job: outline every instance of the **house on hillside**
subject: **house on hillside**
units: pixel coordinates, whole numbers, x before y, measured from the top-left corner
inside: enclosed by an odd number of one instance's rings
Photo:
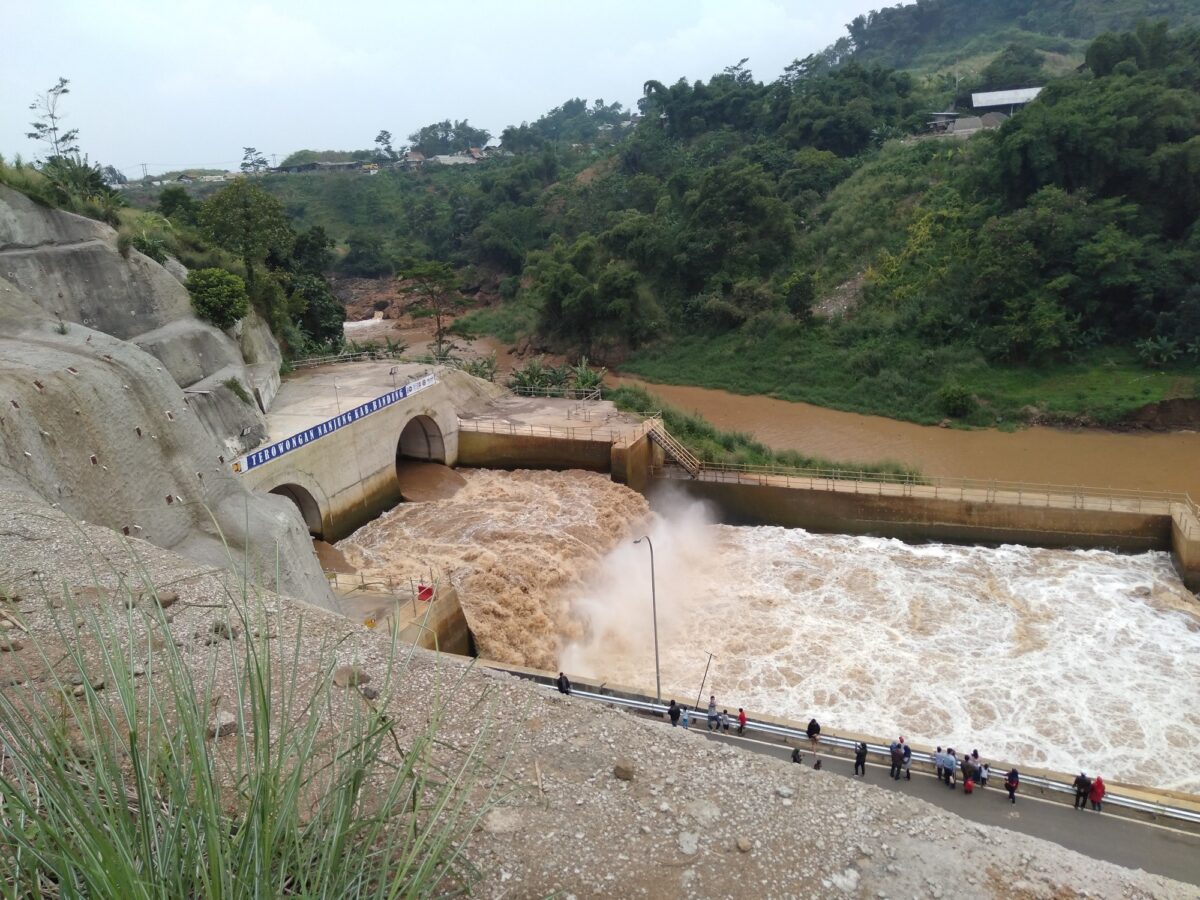
[[[362,160],[352,160],[350,161],[328,162],[320,162],[316,163],[316,171],[329,172],[354,171],[362,168],[363,164]]]
[[[453,155],[436,155],[431,157],[426,160],[427,165],[430,163],[438,165],[474,165],[477,161],[474,157],[464,154],[455,154]]]
[[[202,175],[198,177],[198,181],[205,183],[217,183],[226,181],[230,173],[220,173],[222,174]]]
[[[305,162],[276,167],[271,172],[279,174],[293,174],[313,171],[317,169],[318,162]]]
[[[937,134],[945,133],[953,129],[954,124],[960,114],[951,108],[943,111],[936,111],[931,113],[931,118],[926,124],[927,130],[932,133]]]
[[[178,183],[185,184],[191,184],[196,182],[196,177],[186,173],[182,173],[174,180]]]
[[[1044,88],[1032,87],[1019,89],[976,93],[972,93],[972,106],[977,111],[984,110],[1006,112],[1010,116],[1019,108],[1027,104],[1036,98]]]
[[[465,153],[477,162],[482,160],[485,157],[480,147],[469,147]]]

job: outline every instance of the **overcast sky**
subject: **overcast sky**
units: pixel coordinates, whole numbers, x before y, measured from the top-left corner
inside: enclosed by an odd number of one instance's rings
[[[182,0],[46,0],[6,4],[4,52],[0,55],[0,154],[33,157],[40,151],[27,137],[31,100],[64,75],[72,84],[62,108],[89,157],[139,177],[143,161],[151,172],[190,167],[236,168],[246,144],[281,158],[295,149],[351,149],[369,147],[381,127],[392,131],[398,146],[417,127],[446,118],[464,118],[497,134],[507,125],[533,119],[572,96],[635,104],[645,80],[703,79],[746,56],[757,79],[773,80],[789,62],[831,44],[855,15],[897,0],[507,0],[396,0],[384,2]]]

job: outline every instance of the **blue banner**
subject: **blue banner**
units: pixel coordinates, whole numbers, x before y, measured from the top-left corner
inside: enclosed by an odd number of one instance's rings
[[[315,425],[304,431],[255,451],[233,462],[232,469],[235,473],[244,473],[314,441],[406,398],[436,383],[436,374],[430,373],[393,391],[365,403],[335,417]]]

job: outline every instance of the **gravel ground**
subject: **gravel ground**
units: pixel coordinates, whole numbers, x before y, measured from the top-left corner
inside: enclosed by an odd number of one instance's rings
[[[968,822],[918,800],[826,773],[755,755],[609,708],[547,692],[504,674],[469,668],[460,660],[417,651],[399,683],[386,683],[391,642],[384,636],[292,600],[263,593],[251,628],[287,647],[299,646],[300,689],[317,691],[334,666],[359,665],[382,695],[376,702],[363,697],[362,688],[334,688],[317,711],[326,730],[335,730],[364,702],[387,704],[402,743],[420,733],[441,708],[438,761],[450,765],[475,744],[484,749],[469,807],[477,813],[461,849],[482,876],[476,895],[487,898],[562,897],[1124,897],[1196,897],[1194,887],[1099,862],[1037,839]],[[71,627],[74,607],[53,608],[69,596],[81,609],[106,603],[118,610],[136,646],[148,646],[143,600],[129,611],[118,584],[150,580],[160,596],[178,594],[168,612],[173,639],[196,674],[215,666],[215,705],[224,714],[236,693],[226,661],[247,635],[214,640],[222,625],[239,621],[236,580],[140,541],[77,523],[23,494],[0,494],[6,517],[0,528],[0,593],[22,599],[0,603],[1,644],[12,649],[0,651],[0,684],[6,692],[45,689],[45,664],[55,665],[68,639],[89,647],[92,637]]]

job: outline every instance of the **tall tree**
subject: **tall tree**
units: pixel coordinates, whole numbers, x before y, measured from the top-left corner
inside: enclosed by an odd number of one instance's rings
[[[409,140],[413,149],[429,156],[464,151],[473,146],[482,148],[491,138],[490,132],[470,126],[468,120],[454,121],[447,120],[430,124],[409,135]]]
[[[416,294],[416,300],[409,305],[408,312],[415,318],[434,318],[434,340],[429,346],[437,358],[446,358],[454,348],[449,338],[449,331],[453,314],[467,303],[457,289],[457,275],[449,264],[437,262],[417,262],[406,267],[399,277],[411,284],[410,294]]]
[[[255,265],[263,259],[271,247],[290,246],[293,235],[283,208],[279,201],[257,184],[245,178],[238,178],[213,195],[201,207],[200,220],[206,234],[217,245],[238,255],[245,265],[248,285],[253,288],[255,281]]]
[[[253,147],[243,147],[243,160],[240,166],[242,172],[248,174],[256,174],[268,168],[268,162],[264,154]]]
[[[63,129],[63,116],[59,109],[61,98],[69,92],[69,80],[60,76],[57,83],[45,92],[37,96],[28,108],[38,114],[36,120],[30,124],[33,130],[25,134],[27,138],[41,142],[50,150],[50,159],[79,154],[77,129]]]
[[[375,138],[376,150],[376,154],[379,158],[389,160],[394,160],[398,157],[392,145],[392,136],[390,132],[386,130],[381,130]]]

